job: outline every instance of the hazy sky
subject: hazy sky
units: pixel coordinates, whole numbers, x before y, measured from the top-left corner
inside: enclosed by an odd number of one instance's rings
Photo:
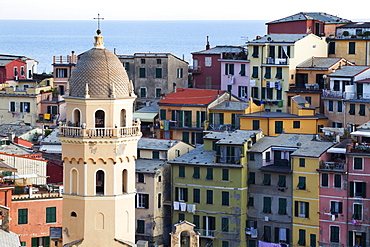
[[[370,21],[370,16],[368,10],[369,4],[368,0],[361,0],[350,3],[351,2],[320,0],[311,0],[307,1],[293,0],[221,0],[187,0],[185,1],[173,0],[76,0],[13,0],[9,1],[2,1],[1,6],[0,19],[22,19],[45,20],[90,20],[99,13],[107,20],[272,20],[279,19],[300,12],[324,12],[344,18],[352,20],[357,20],[362,19]]]

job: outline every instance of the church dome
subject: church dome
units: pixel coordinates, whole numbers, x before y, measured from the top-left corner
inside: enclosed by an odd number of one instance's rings
[[[102,37],[98,29],[98,34],[95,38],[94,48],[81,54],[79,59],[71,75],[69,83],[69,96],[73,97],[96,98],[103,98],[112,97],[117,98],[129,96],[131,92],[131,84],[127,74],[123,66],[115,54],[107,49],[103,47]]]

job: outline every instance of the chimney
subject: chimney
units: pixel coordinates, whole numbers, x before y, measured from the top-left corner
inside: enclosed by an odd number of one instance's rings
[[[209,36],[207,36],[207,39],[206,50],[209,50],[210,48],[209,40]]]
[[[5,231],[8,232],[9,232],[9,208],[5,206],[0,205],[0,229]],[[7,193],[4,195],[7,196]]]
[[[176,93],[176,82],[173,82],[173,92]]]
[[[14,142],[15,134],[14,132],[8,132],[7,135],[9,141],[13,143]]]

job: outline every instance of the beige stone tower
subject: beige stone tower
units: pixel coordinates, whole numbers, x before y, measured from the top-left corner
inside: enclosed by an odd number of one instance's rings
[[[137,143],[141,136],[140,123],[133,123],[133,104],[136,97],[133,92],[131,83],[125,70],[114,53],[104,48],[104,43],[98,29],[93,48],[81,55],[71,76],[65,97],[66,103],[67,124],[60,127],[59,138],[62,143],[64,167],[63,224],[63,244],[93,247],[135,245],[135,162],[137,151]]]

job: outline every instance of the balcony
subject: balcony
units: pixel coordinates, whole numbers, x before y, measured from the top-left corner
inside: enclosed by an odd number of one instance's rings
[[[200,236],[200,237],[207,238],[213,238],[211,239],[215,238],[216,232],[215,230],[201,229],[193,229],[198,232],[199,232]]]
[[[201,73],[201,66],[189,66],[188,68],[188,72],[191,73]]]
[[[235,164],[240,164],[241,157],[242,158],[245,156],[233,156],[219,155],[215,155],[216,157],[216,163],[220,163]]]
[[[224,54],[223,52],[221,56],[222,58],[220,59],[231,60],[247,60],[247,54],[244,52],[235,53],[229,52],[224,52]]]
[[[295,86],[291,86],[289,89],[289,91],[294,92],[310,92],[321,93],[322,91],[322,89],[320,89],[320,85],[317,83],[313,84],[309,84],[305,83],[307,84],[303,84],[303,86],[299,86],[295,84],[292,84]]]
[[[320,161],[320,166],[319,170],[324,171],[344,171],[345,166],[345,162],[343,161],[338,162],[330,161],[322,161],[321,163]]]
[[[61,126],[59,131],[59,135],[57,136],[63,137],[86,138],[113,138],[111,137],[119,138],[137,136],[141,135],[140,126],[139,124],[134,124],[136,125],[128,127],[106,128],[85,128],[79,127]]]
[[[355,148],[350,149],[350,153],[369,153],[370,155],[370,145],[368,144],[361,144],[355,143],[357,144],[353,147]]]
[[[68,56],[53,56],[53,64],[75,64],[77,61],[77,59],[76,55],[71,55],[73,56],[66,55]]]
[[[266,60],[266,64],[273,65],[288,65],[288,59],[286,58],[277,58],[267,57]]]

